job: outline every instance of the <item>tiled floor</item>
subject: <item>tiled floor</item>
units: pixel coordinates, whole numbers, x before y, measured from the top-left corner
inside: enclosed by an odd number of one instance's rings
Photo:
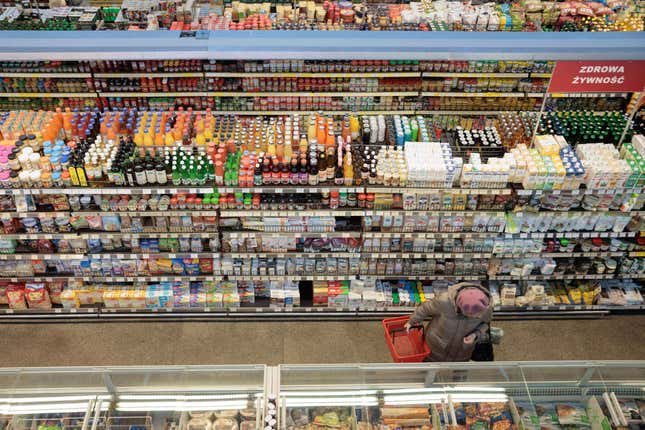
[[[249,363],[253,364],[360,362],[390,362],[391,358],[385,345],[380,322],[233,322],[176,322],[5,324],[0,325],[0,367],[16,366],[115,365],[195,364],[226,364]],[[645,315],[637,316],[613,316],[596,320],[508,321],[495,322],[506,331],[503,343],[496,348],[496,360],[632,359],[645,359]]]

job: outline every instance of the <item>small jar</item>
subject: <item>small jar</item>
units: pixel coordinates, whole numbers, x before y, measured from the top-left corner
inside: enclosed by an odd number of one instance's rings
[[[11,188],[12,185],[10,177],[11,176],[11,172],[7,170],[0,172],[0,186],[3,188]]]
[[[348,193],[346,192],[340,192],[339,195],[339,207],[347,207],[348,205]]]
[[[329,203],[329,208],[332,209],[338,209],[340,203],[339,200],[340,196],[338,191],[332,191],[328,194],[330,194]]]
[[[358,193],[357,198],[357,206],[360,208],[365,208],[366,206],[366,195],[363,193]]]
[[[79,196],[70,196],[69,199],[69,203],[72,210],[73,211],[80,211],[81,209],[80,201]]]
[[[321,204],[323,208],[328,208],[330,203],[330,193],[328,192],[323,192],[322,195],[321,200]]]
[[[350,208],[356,208],[357,206],[357,194],[355,193],[348,193],[347,198],[347,206]]]
[[[161,211],[166,211],[169,209],[170,203],[170,197],[166,195],[163,195],[159,200],[158,206],[158,210]]]
[[[593,264],[594,272],[599,275],[604,273],[606,268],[603,260],[601,259],[595,259]]]
[[[615,273],[617,266],[617,261],[611,258],[610,258],[605,261],[606,273],[611,274]]]
[[[14,171],[13,170],[10,174],[10,180],[11,188],[12,188],[16,189],[21,187],[21,183],[18,172]]]
[[[366,199],[365,208],[368,209],[374,209],[374,201],[375,197],[374,193],[369,193],[366,195]]]

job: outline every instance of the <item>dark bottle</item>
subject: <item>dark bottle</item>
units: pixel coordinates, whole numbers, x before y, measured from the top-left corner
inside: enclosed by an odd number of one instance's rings
[[[318,166],[316,160],[312,160],[314,161],[310,163],[309,167],[308,184],[312,186],[314,186],[318,184]]]
[[[324,152],[323,152],[319,155],[318,164],[318,183],[322,184],[326,182],[328,180],[327,173],[327,160],[326,156]]]
[[[136,182],[136,185],[142,186],[147,184],[147,180],[146,173],[144,167],[140,164],[136,164],[134,168],[134,174]]]
[[[290,163],[290,168],[289,183],[292,185],[298,185],[299,183],[299,174],[298,163],[297,159],[293,158]]]
[[[308,172],[307,163],[306,159],[301,159],[300,161],[299,176],[299,184],[302,185],[307,185],[308,183]]]
[[[146,176],[146,180],[148,184],[156,184],[157,181],[156,176],[156,171],[154,162],[153,162],[151,158],[149,162],[148,160],[145,165]]]
[[[336,165],[334,183],[336,185],[343,185],[344,181],[344,177],[342,165],[339,165],[337,162]]]
[[[136,182],[134,170],[131,162],[129,161],[124,162],[125,181],[125,185],[128,186],[135,186]]]

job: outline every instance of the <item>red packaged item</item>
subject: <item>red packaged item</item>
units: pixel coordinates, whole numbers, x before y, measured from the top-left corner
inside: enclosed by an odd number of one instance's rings
[[[24,294],[28,304],[29,308],[34,309],[51,309],[52,305],[50,298],[44,283],[27,283],[25,287]]]
[[[46,282],[46,286],[49,293],[50,300],[54,304],[61,304],[61,295],[67,283],[65,279],[58,279]]]
[[[6,296],[8,304],[11,309],[17,309],[22,310],[27,309],[27,304],[25,300],[25,292],[23,284],[12,283],[7,287],[6,292]]]

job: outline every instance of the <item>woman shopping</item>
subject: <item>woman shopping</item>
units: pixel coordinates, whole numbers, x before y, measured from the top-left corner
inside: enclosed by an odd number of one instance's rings
[[[473,283],[460,283],[452,286],[445,292],[418,306],[405,327],[409,330],[413,326],[422,324],[426,318],[430,317],[431,321],[426,329],[425,338],[430,347],[431,354],[425,361],[466,361],[470,359],[478,339],[487,335],[492,314],[492,306],[490,293],[481,285]]]

